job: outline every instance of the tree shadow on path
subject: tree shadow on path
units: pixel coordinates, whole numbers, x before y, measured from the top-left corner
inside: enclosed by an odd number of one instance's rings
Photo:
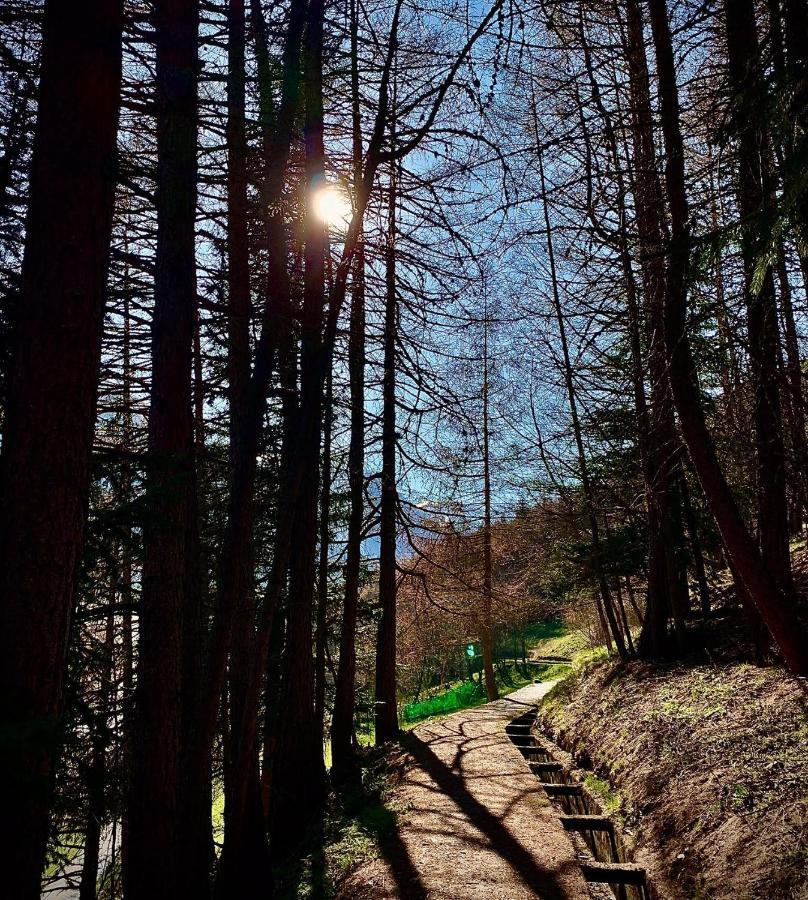
[[[562,868],[553,870],[542,868],[533,855],[509,830],[500,819],[469,792],[463,777],[444,763],[426,743],[411,732],[401,735],[401,744],[435,783],[442,793],[448,796],[486,838],[494,851],[509,864],[517,877],[542,900],[567,900],[569,894],[563,884],[563,875],[573,863],[566,863]],[[430,894],[398,829],[394,829],[384,840],[382,850],[395,878],[399,896],[404,900],[421,900]]]

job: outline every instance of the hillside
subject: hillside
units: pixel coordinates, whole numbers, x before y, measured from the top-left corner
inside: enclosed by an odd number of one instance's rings
[[[539,711],[548,735],[572,753],[578,765],[595,773],[587,780],[610,794],[608,799],[636,845],[636,860],[645,865],[660,897],[675,900],[803,900],[808,897],[808,711],[801,687],[778,668],[739,663],[664,666],[634,662],[623,666],[610,660],[583,665],[554,689]]]

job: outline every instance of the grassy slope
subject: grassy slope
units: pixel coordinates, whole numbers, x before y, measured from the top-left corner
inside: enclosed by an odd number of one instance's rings
[[[663,895],[690,900],[806,900],[808,894],[808,718],[800,689],[777,669],[738,663],[684,667],[654,667],[636,662],[626,667],[603,659],[603,651],[576,654],[574,672],[554,689],[543,705],[544,722],[557,741],[594,772],[591,785],[636,835],[639,860],[647,864]]]
[[[453,686],[449,691],[445,691],[404,707],[402,718],[402,727],[407,728],[431,718],[439,718],[461,710],[482,705],[489,701],[482,683],[465,681]],[[504,672],[496,671],[496,680],[500,694],[507,694],[529,683],[533,679],[524,676],[516,667],[507,667]]]

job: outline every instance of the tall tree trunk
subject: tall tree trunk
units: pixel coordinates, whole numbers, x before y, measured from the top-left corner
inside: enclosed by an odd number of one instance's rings
[[[251,314],[248,229],[245,108],[245,0],[228,0],[228,111],[227,134],[228,162],[228,236],[227,243],[229,303],[228,314],[228,351],[230,475],[230,492],[233,497],[239,489],[236,476],[244,456],[254,451],[242,445],[250,428],[250,322]],[[244,701],[255,637],[254,551],[252,534],[245,530],[243,541],[231,563],[232,581],[227,585],[233,596],[234,618],[228,680],[229,739],[225,747],[225,830],[216,883],[217,897],[248,894],[255,889],[254,872],[265,872],[268,860],[257,746],[253,748],[247,771],[245,815],[234,814],[236,784],[234,734],[237,738],[245,711]],[[253,517],[252,498],[244,497],[246,509],[239,513],[251,527]]]
[[[11,814],[0,825],[0,842],[11,863],[3,875],[3,891],[17,899],[38,898],[45,857],[55,755],[60,741],[66,657],[84,534],[114,190],[117,126],[120,100],[122,4],[119,0],[78,0],[70,5],[48,0],[44,12],[37,122],[30,173],[26,240],[8,387],[0,467],[0,734],[0,785]]]
[[[779,337],[773,275],[770,265],[766,267],[759,290],[754,288],[755,272],[765,242],[756,233],[755,219],[762,211],[771,191],[771,177],[767,170],[767,161],[770,155],[766,133],[756,117],[741,112],[743,119],[739,135],[738,160],[739,169],[738,192],[739,209],[744,226],[742,243],[744,264],[750,367],[755,393],[754,420],[755,424],[758,495],[758,524],[760,545],[764,563],[785,591],[792,590],[788,535],[785,459],[778,371]],[[753,0],[729,0],[724,5],[730,80],[737,111],[744,100],[760,89],[762,76],[759,67],[760,50],[757,36]]]
[[[115,629],[113,613],[109,613],[107,617],[99,682],[98,708],[95,717],[96,721],[91,733],[91,757],[87,775],[88,807],[85,828],[81,878],[79,890],[79,900],[96,900],[102,827],[106,805],[105,799],[106,761],[108,742],[108,716],[113,687],[112,678]]]
[[[328,582],[330,535],[330,505],[332,486],[332,471],[331,448],[333,421],[333,370],[328,373],[325,391],[322,457],[322,469],[320,503],[320,524],[315,643],[315,726],[322,742],[325,723],[326,666]],[[324,759],[322,777],[325,778]]]
[[[793,460],[793,476],[792,480],[795,504],[798,509],[798,517],[801,524],[808,511],[808,441],[806,434],[805,402],[803,390],[803,378],[797,332],[793,306],[791,289],[786,265],[785,252],[781,242],[778,254],[778,279],[785,335],[786,367],[790,432]]]
[[[182,845],[179,824],[180,795],[184,774],[182,765],[183,613],[198,600],[189,594],[189,567],[198,567],[190,535],[196,513],[192,400],[192,349],[196,309],[195,240],[197,124],[198,0],[167,0],[156,7],[157,83],[157,235],[152,333],[152,375],[148,430],[147,488],[152,502],[152,513],[144,528],[144,558],[139,626],[139,646],[129,801],[129,861],[125,888],[128,900],[175,898],[180,884],[179,852]]]
[[[547,197],[542,148],[538,128],[538,121],[534,100],[532,114],[544,218],[548,256],[550,265],[553,307],[559,331],[564,369],[564,378],[577,453],[579,471],[592,543],[593,561],[603,611],[621,660],[628,659],[628,654],[617,619],[603,564],[603,554],[593,488],[591,483],[578,412],[578,407],[566,334],[566,325],[559,295],[551,224]]]
[[[484,579],[483,588],[483,610],[481,636],[486,693],[490,702],[499,698],[493,664],[492,607],[492,537],[490,453],[489,404],[489,359],[488,334],[489,324],[487,303],[486,299],[483,345],[483,469],[484,493],[483,560]]]
[[[248,387],[243,428],[232,463],[231,480],[224,537],[219,558],[219,584],[214,620],[206,658],[204,688],[198,715],[199,722],[193,746],[188,749],[188,784],[202,784],[209,772],[234,625],[242,602],[243,573],[252,567],[244,560],[252,555],[254,489],[263,418],[276,353],[281,356],[290,332],[289,292],[283,215],[280,202],[299,95],[299,50],[305,18],[305,0],[292,0],[287,27],[282,66],[281,103],[276,111],[272,105],[271,78],[262,10],[258,0],[252,0],[250,10],[255,34],[264,158],[262,209],[266,215],[268,267],[262,326]],[[250,653],[251,669],[244,704],[244,720],[238,724],[237,757],[233,764],[248,769],[253,758],[252,742],[243,740],[245,732],[257,725],[248,709],[257,708],[261,685],[253,677],[257,656]],[[239,779],[246,789],[243,797],[232,798],[231,809],[237,823],[246,804],[248,776]],[[271,622],[266,631],[268,644],[275,604],[270,604],[263,617]],[[275,544],[282,544],[287,538],[280,536]],[[274,590],[280,592],[277,573]]]
[[[385,259],[385,310],[383,332],[382,434],[382,456],[380,518],[379,600],[381,614],[378,627],[376,650],[375,707],[375,740],[377,747],[395,739],[399,730],[397,703],[396,649],[396,602],[397,582],[396,559],[397,503],[396,470],[396,353],[397,319],[396,252],[397,163],[391,162]],[[395,146],[395,127],[391,131],[391,144]]]
[[[359,596],[362,532],[364,514],[365,368],[365,298],[364,245],[360,235],[355,258],[352,289],[348,357],[350,392],[350,440],[348,454],[348,473],[350,504],[347,539],[344,598],[339,655],[331,733],[332,773],[336,781],[344,779],[351,770],[353,761],[357,614]],[[351,65],[353,189],[357,195],[362,181],[362,143],[359,89],[357,0],[351,0]]]
[[[198,738],[199,719],[198,714],[204,688],[204,655],[201,651],[206,641],[206,611],[208,599],[208,564],[200,538],[200,531],[204,518],[197,477],[203,469],[205,448],[204,405],[204,386],[202,368],[202,347],[199,312],[197,308],[194,318],[193,349],[193,459],[194,483],[188,509],[186,539],[186,579],[182,629],[182,696],[181,766],[177,816],[178,826],[178,873],[183,894],[203,897],[209,891],[210,876],[215,858],[212,829],[212,772],[209,767],[204,778],[197,780],[192,777],[193,769],[186,762]]]
[[[325,188],[322,77],[323,29],[323,0],[310,2],[304,45],[304,68],[306,183],[307,190],[305,220],[304,285],[301,318],[300,388],[301,392],[300,416],[307,418],[309,427],[301,429],[297,453],[302,478],[295,507],[294,553],[290,559],[289,603],[284,690],[280,711],[279,738],[273,779],[275,786],[272,841],[282,852],[299,844],[301,831],[316,809],[323,795],[322,762],[322,735],[317,734],[314,705],[314,673],[312,653],[312,633],[316,564],[317,518],[323,383],[319,377],[323,359],[322,334],[327,236],[325,224],[316,217],[314,200],[316,192]]]
[[[687,281],[690,244],[683,144],[680,125],[679,102],[666,0],[649,0],[653,38],[656,51],[662,126],[666,152],[666,189],[671,228],[667,270],[667,291],[665,307],[665,338],[673,392],[682,431],[696,471],[727,550],[750,596],[779,647],[788,666],[795,674],[808,675],[808,640],[788,598],[771,577],[754,542],[745,525],[723,473],[707,428],[696,379],[696,373],[687,333]]]
[[[662,322],[666,286],[664,258],[659,254],[666,240],[662,193],[656,162],[648,69],[645,53],[642,14],[638,0],[627,0],[627,37],[625,50],[629,71],[634,162],[633,186],[646,311],[646,337],[650,383],[650,404],[646,472],[646,489],[649,513],[649,548],[648,611],[640,639],[641,653],[647,657],[656,657],[667,653],[667,616],[673,614],[680,650],[685,645],[684,613],[688,606],[686,568],[682,562],[682,536],[680,500],[676,483],[679,440],[676,434],[672,399],[668,377]]]

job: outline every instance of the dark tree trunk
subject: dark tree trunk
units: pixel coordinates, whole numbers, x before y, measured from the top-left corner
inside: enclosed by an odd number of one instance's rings
[[[283,55],[281,102],[276,112],[271,103],[271,76],[261,4],[253,0],[250,8],[256,47],[264,160],[262,208],[266,215],[268,266],[262,328],[247,389],[242,428],[231,462],[232,466],[226,525],[219,561],[219,585],[215,615],[205,667],[205,690],[201,701],[196,739],[188,754],[189,784],[201,784],[208,776],[233,630],[243,598],[245,572],[251,572],[254,488],[263,418],[275,354],[282,355],[290,330],[289,291],[283,223],[280,202],[299,94],[299,51],[305,16],[304,0],[292,0]],[[253,741],[244,739],[247,732],[256,728],[257,710],[261,686],[255,677],[261,647],[251,654],[248,684],[245,690],[243,720],[233,725],[239,736],[233,740],[238,753],[233,761],[234,773],[241,765],[245,775],[233,776],[236,784],[244,787],[244,793],[231,798],[231,835],[238,831],[247,804],[249,773],[254,757]],[[267,646],[275,609],[275,600],[266,605],[263,617],[270,625],[264,628]],[[281,582],[276,571],[272,591],[279,595]],[[286,531],[276,538],[276,546],[289,540]]]
[[[489,702],[498,699],[498,691],[493,664],[492,601],[492,532],[490,453],[489,403],[489,368],[488,335],[489,322],[486,306],[486,315],[484,324],[483,355],[483,477],[484,484],[483,565],[483,611],[481,633],[481,639],[486,690]]]
[[[675,428],[673,403],[669,385],[662,322],[666,287],[664,258],[661,254],[667,235],[664,219],[663,196],[656,163],[648,70],[644,47],[642,12],[638,0],[628,0],[626,54],[629,67],[634,161],[633,182],[641,268],[646,306],[646,337],[650,386],[646,472],[646,488],[649,520],[648,613],[640,638],[640,652],[647,657],[656,657],[667,653],[667,617],[673,614],[680,650],[685,642],[683,618],[688,605],[686,571],[682,561],[682,532],[676,476],[676,465],[679,443]]]
[[[152,374],[148,432],[147,488],[151,499],[151,514],[144,527],[144,559],[139,626],[139,646],[129,801],[129,861],[125,888],[128,900],[175,898],[180,885],[179,851],[182,845],[178,813],[181,805],[183,717],[183,615],[199,601],[189,593],[189,567],[198,572],[195,542],[190,539],[196,514],[192,401],[192,350],[196,310],[195,239],[197,124],[198,8],[196,0],[168,0],[156,7],[157,81],[157,235],[152,342]]]
[[[69,5],[50,0],[45,4],[37,121],[30,175],[26,241],[8,387],[0,469],[0,730],[4,737],[0,752],[0,777],[5,801],[13,812],[0,823],[0,843],[11,862],[3,876],[3,892],[20,900],[38,898],[47,840],[54,760],[60,738],[66,656],[84,535],[104,303],[115,181],[116,137],[120,98],[122,13],[120,0],[77,0]]]
[[[396,472],[396,338],[397,334],[396,231],[397,179],[396,162],[391,164],[385,256],[385,312],[383,334],[382,435],[382,455],[380,519],[379,600],[381,616],[379,621],[376,650],[375,707],[375,743],[379,746],[396,738],[399,731],[397,704],[396,645],[396,604],[397,582],[396,559],[397,503]],[[391,142],[395,142],[394,130]]]
[[[223,897],[248,894],[259,888],[269,864],[259,770],[257,744],[253,747],[246,771],[247,785],[235,785],[237,748],[232,745],[238,738],[245,711],[244,702],[255,638],[254,551],[251,530],[253,518],[252,497],[244,496],[245,507],[237,512],[245,524],[243,539],[230,563],[231,580],[228,585],[234,608],[234,618],[228,680],[229,739],[225,747],[225,833],[216,882],[217,896]],[[247,198],[245,103],[245,0],[228,0],[228,114],[227,135],[228,157],[228,378],[231,497],[239,491],[236,475],[244,459],[255,450],[243,445],[247,433],[252,438],[250,423],[250,320],[251,316]],[[243,816],[235,812],[237,791],[243,788],[246,798]]]
[[[325,401],[323,433],[321,491],[320,500],[320,525],[315,642],[315,726],[321,740],[325,732],[326,661],[329,553],[330,541],[330,505],[332,486],[331,444],[333,421],[333,372],[329,370],[325,391]],[[322,767],[321,777],[325,779],[325,763],[321,753]]]
[[[771,577],[751,536],[747,530],[723,473],[707,428],[695,375],[695,368],[687,334],[687,282],[690,242],[683,144],[680,126],[679,103],[670,30],[665,0],[649,0],[653,38],[656,51],[662,125],[666,151],[666,192],[671,225],[671,236],[668,254],[665,335],[672,388],[682,431],[696,471],[727,550],[751,598],[779,647],[788,666],[795,674],[808,675],[808,640],[788,598]]]
[[[312,653],[312,633],[316,564],[317,518],[323,381],[320,376],[323,359],[322,331],[324,300],[325,255],[327,246],[326,228],[314,213],[313,194],[325,187],[322,91],[323,8],[322,0],[314,0],[309,7],[304,47],[305,144],[307,197],[305,217],[304,287],[301,317],[301,347],[300,364],[301,416],[308,426],[301,428],[294,464],[299,466],[300,485],[295,506],[294,553],[290,560],[289,604],[283,699],[281,703],[277,755],[275,760],[272,844],[283,852],[299,844],[302,829],[315,812],[323,794],[322,735],[317,733],[314,705],[314,673]]]
[[[688,533],[691,551],[698,584],[701,610],[703,616],[709,616],[711,609],[710,589],[707,580],[703,553],[695,514],[690,494],[690,490],[685,474],[683,470],[680,474],[680,491],[682,499],[684,517]]]
[[[350,503],[346,553],[344,601],[331,733],[333,778],[337,781],[344,779],[351,770],[353,761],[357,614],[359,595],[362,531],[364,514],[365,362],[365,339],[364,256],[363,243],[360,236],[356,252],[352,290],[348,360],[350,388],[350,437],[348,461],[348,472]],[[362,141],[359,99],[358,32],[357,0],[351,0],[351,54],[353,186],[355,194],[359,191],[362,179]]]
[[[739,167],[738,200],[741,218],[744,223],[743,247],[750,367],[755,393],[754,420],[755,424],[758,495],[758,530],[763,562],[785,591],[792,590],[788,534],[785,459],[778,371],[779,339],[773,272],[767,264],[759,291],[753,287],[756,268],[765,243],[756,233],[756,218],[763,210],[771,189],[771,177],[767,170],[770,152],[765,131],[757,117],[742,112],[743,119],[739,131],[738,163]],[[737,111],[744,100],[761,87],[760,56],[753,0],[730,0],[724,4],[730,80]]]
[[[186,761],[198,737],[199,718],[198,713],[202,700],[206,630],[206,610],[208,599],[208,565],[200,538],[200,529],[204,520],[196,476],[203,470],[205,442],[204,417],[204,390],[199,310],[194,316],[193,352],[193,423],[194,445],[193,467],[195,479],[188,510],[186,538],[186,579],[182,629],[182,722],[181,745],[182,760],[178,798],[178,875],[184,894],[204,897],[210,888],[210,877],[215,857],[212,829],[212,773],[209,767],[204,778],[196,780],[191,777],[192,769]]]
[[[559,295],[550,217],[547,199],[542,147],[538,130],[538,120],[534,100],[532,108],[532,116],[541,190],[543,199],[543,212],[550,269],[553,307],[559,331],[564,369],[563,373],[577,453],[579,472],[592,544],[593,564],[597,581],[602,611],[608,623],[607,638],[610,631],[621,659],[628,659],[628,653],[617,620],[604,568],[603,554],[593,488],[590,477],[578,412],[578,406],[566,333],[566,325]]]
[[[98,708],[91,734],[91,757],[86,778],[87,784],[88,804],[85,828],[81,878],[79,892],[79,900],[96,900],[99,869],[100,845],[106,802],[105,786],[106,774],[106,759],[108,743],[108,716],[113,687],[112,678],[114,643],[114,616],[110,613],[107,618],[99,684]]]

